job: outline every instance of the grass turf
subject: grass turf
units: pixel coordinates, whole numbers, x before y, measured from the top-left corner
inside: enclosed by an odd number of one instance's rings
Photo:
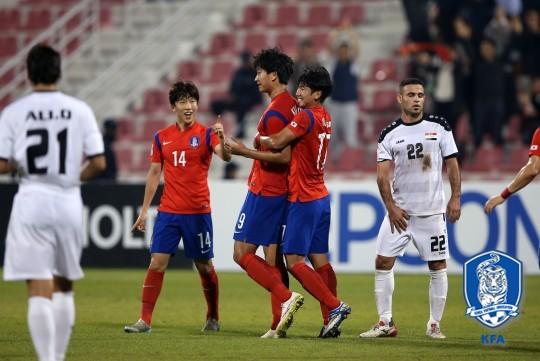
[[[338,339],[316,339],[322,324],[318,303],[293,280],[292,288],[306,294],[306,304],[296,315],[287,339],[262,340],[258,337],[268,329],[270,318],[269,294],[242,273],[220,273],[220,294],[221,332],[207,335],[200,332],[205,317],[206,307],[197,274],[192,271],[172,270],[166,273],[164,286],[153,317],[153,329],[151,334],[124,334],[123,325],[137,320],[140,304],[140,289],[145,270],[109,270],[87,269],[85,279],[76,284],[76,298],[77,318],[66,360],[335,360],[370,360],[396,358],[401,360],[538,360],[540,356],[540,330],[536,327],[540,322],[540,276],[526,276],[519,318],[496,330],[489,330],[464,315],[465,307],[460,276],[450,276],[449,295],[441,329],[447,336],[447,340],[432,340],[425,337],[425,327],[429,315],[428,296],[428,275],[396,275],[396,287],[394,295],[394,318],[399,331],[398,338],[359,340],[358,334],[368,329],[377,319],[373,293],[373,276],[365,274],[338,274],[338,290],[340,297],[352,306],[354,312],[343,324],[342,336]],[[35,358],[26,323],[26,291],[23,283],[2,283],[0,285],[0,360],[31,360]],[[484,346],[481,342],[481,334],[502,334],[506,342],[504,346]]]

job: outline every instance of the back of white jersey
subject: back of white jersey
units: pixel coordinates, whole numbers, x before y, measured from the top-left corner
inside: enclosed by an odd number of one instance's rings
[[[104,150],[103,139],[98,127],[94,114],[88,105],[82,101],[58,91],[34,92],[16,101],[5,108],[0,117],[0,158],[16,162],[21,174],[21,184],[46,184],[66,188],[75,187],[80,184],[80,175],[81,165],[85,156],[90,157],[103,154]]]
[[[444,160],[457,155],[458,150],[448,123],[441,117],[433,115],[424,115],[423,119],[414,123],[405,123],[400,119],[392,123],[382,131],[379,140],[377,152],[377,161],[393,160],[395,166],[392,187],[392,195],[397,206],[405,210],[411,215],[421,216],[444,213],[446,209],[442,178],[442,165]]]

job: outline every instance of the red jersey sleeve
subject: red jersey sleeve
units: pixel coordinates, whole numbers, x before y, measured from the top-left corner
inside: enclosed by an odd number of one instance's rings
[[[294,133],[297,138],[302,137],[312,129],[314,121],[313,121],[304,110],[296,115],[287,127]]]
[[[533,136],[530,147],[529,152],[529,156],[535,155],[536,156],[540,156],[540,128],[537,128]]]
[[[154,138],[152,142],[150,156],[150,161],[154,163],[162,163],[163,159],[162,160],[161,146],[161,142],[159,138],[159,134],[155,132]]]
[[[270,116],[268,119],[266,126],[266,130],[269,135],[278,133],[280,131],[285,127],[287,126],[288,122],[284,116],[279,117],[277,116]]]

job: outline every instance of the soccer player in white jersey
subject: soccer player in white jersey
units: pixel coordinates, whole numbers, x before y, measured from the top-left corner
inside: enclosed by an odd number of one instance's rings
[[[380,193],[387,210],[377,238],[376,255],[375,295],[379,321],[373,328],[361,334],[360,337],[392,337],[397,335],[397,329],[392,318],[392,296],[394,288],[394,280],[393,267],[397,256],[402,256],[407,245],[412,241],[423,260],[427,261],[431,278],[429,288],[430,313],[426,335],[432,338],[439,339],[445,338],[439,326],[442,317],[447,296],[448,284],[446,269],[446,260],[449,256],[446,223],[446,217],[452,223],[460,218],[461,204],[461,182],[457,157],[458,151],[449,126],[445,119],[434,115],[427,115],[423,112],[425,96],[423,82],[417,79],[409,78],[400,82],[397,100],[401,107],[401,117],[393,122],[382,131],[378,141],[377,158],[377,181]],[[442,172],[443,161],[446,166],[451,187],[451,197],[446,205],[443,189]],[[390,184],[391,163],[394,163],[394,177]]]
[[[64,360],[75,317],[73,290],[73,281],[84,276],[79,263],[83,246],[83,208],[79,185],[105,169],[105,162],[103,141],[94,114],[88,105],[82,101],[64,94],[58,90],[57,83],[61,75],[61,58],[58,52],[43,43],[31,48],[26,61],[28,77],[34,89],[31,93],[7,106],[0,115],[0,174],[16,171],[20,174],[20,185],[14,200],[7,232],[4,265],[4,280],[9,281],[25,280],[28,288],[28,327],[39,361],[59,361]],[[85,156],[88,160],[82,165]]]

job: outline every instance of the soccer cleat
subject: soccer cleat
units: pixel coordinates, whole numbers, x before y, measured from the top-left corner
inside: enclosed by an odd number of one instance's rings
[[[300,294],[293,291],[291,297],[286,301],[282,303],[281,308],[281,317],[279,322],[276,328],[276,331],[281,332],[279,331],[286,332],[293,322],[293,317],[295,312],[300,309],[304,302],[304,297]]]
[[[323,325],[318,336],[318,338],[336,338],[340,336],[341,332],[341,331],[339,328],[330,330],[329,331],[325,333],[326,328],[327,330],[327,325]]]
[[[445,339],[446,337],[441,331],[439,326],[437,323],[433,323],[429,324],[428,322],[426,333],[427,336],[434,339]]]
[[[213,318],[208,318],[210,319],[207,319],[201,331],[204,332],[210,331],[212,332],[216,332],[220,330],[220,326],[219,321]]]
[[[146,322],[141,319],[140,319],[132,325],[130,325],[124,326],[124,331],[127,333],[150,333],[151,331],[151,327]]]
[[[359,337],[364,338],[388,337],[393,337],[397,336],[398,331],[392,318],[388,324],[381,320],[376,324],[373,328],[365,332],[360,334]]]
[[[352,310],[350,306],[343,302],[341,302],[339,306],[329,312],[328,320],[329,320],[328,324],[322,332],[322,338],[331,337],[326,335],[337,334],[335,333],[340,332],[339,327],[344,320],[348,317]]]
[[[264,334],[259,338],[265,339],[274,338],[272,339],[281,338],[286,338],[286,333],[285,331],[281,331],[275,330],[270,329]]]

